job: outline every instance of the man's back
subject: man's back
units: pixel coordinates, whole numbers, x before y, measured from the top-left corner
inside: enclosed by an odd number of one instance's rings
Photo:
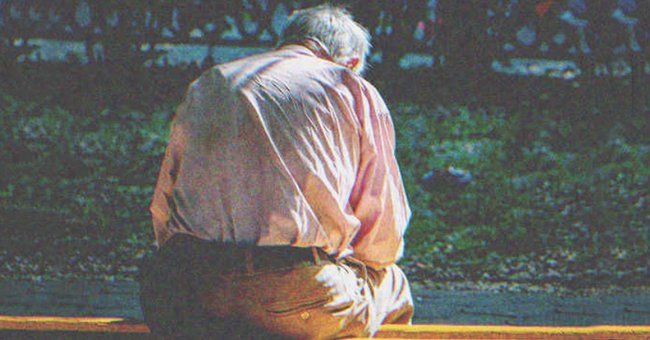
[[[369,47],[369,35],[345,10],[326,5],[294,12],[283,35],[283,48],[212,68],[192,84],[175,117],[151,207],[156,238],[160,248],[142,269],[141,294],[144,318],[155,334],[178,335],[222,334],[224,338],[247,336],[266,339],[268,335],[304,339],[324,339],[372,335],[382,323],[409,323],[414,310],[407,278],[395,263],[402,254],[403,236],[410,213],[396,160],[393,125],[386,106],[376,89],[356,74],[362,72]]]
[[[246,58],[216,67],[205,74],[191,86],[186,101],[176,115],[171,140],[178,142],[167,157],[176,177],[160,182],[156,192],[167,193],[155,196],[152,206],[158,239],[161,244],[175,232],[189,233],[203,239],[259,245],[288,245],[302,247],[318,247],[331,254],[350,254],[352,241],[362,224],[355,203],[364,195],[358,185],[360,168],[366,159],[376,157],[378,152],[392,154],[392,145],[371,145],[375,138],[392,144],[392,124],[385,105],[373,87],[349,70],[317,56],[304,46],[290,45],[278,50]],[[400,228],[404,228],[409,213],[396,164],[387,171],[374,173],[383,184],[387,179],[397,185],[379,189],[389,191],[387,197],[401,201],[387,218],[400,220]],[[393,238],[391,261],[395,261],[402,234],[399,239]],[[161,171],[162,177],[170,171]]]

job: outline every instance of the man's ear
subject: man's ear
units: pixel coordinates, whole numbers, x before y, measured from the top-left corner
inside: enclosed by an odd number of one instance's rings
[[[345,67],[346,67],[354,71],[358,67],[360,60],[360,59],[356,57],[352,57],[346,62]]]

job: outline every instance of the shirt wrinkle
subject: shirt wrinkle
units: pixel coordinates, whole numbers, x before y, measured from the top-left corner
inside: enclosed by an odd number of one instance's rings
[[[164,157],[151,208],[157,242],[161,245],[175,233],[187,233],[203,239],[227,243],[254,244],[261,246],[287,245],[301,247],[319,247],[334,256],[352,255],[377,268],[388,266],[398,260],[402,254],[403,238],[410,212],[394,154],[394,137],[392,122],[384,102],[374,87],[344,67],[318,57],[306,47],[290,45],[277,50],[217,66],[191,84],[184,103],[180,105],[173,122],[169,145]],[[171,192],[178,193],[180,201],[164,199]]]

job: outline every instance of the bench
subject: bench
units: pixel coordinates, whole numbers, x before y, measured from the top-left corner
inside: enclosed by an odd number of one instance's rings
[[[631,339],[650,338],[650,326],[621,326],[617,325],[576,327],[511,326],[473,325],[439,325],[418,324],[409,326],[403,325],[383,325],[375,338],[410,339],[556,339],[583,339],[587,338],[610,339]],[[129,338],[146,337],[149,332],[147,326],[138,321],[134,321],[118,318],[72,317],[40,316],[0,316],[0,332],[12,332],[16,334],[61,333],[75,333],[81,334],[102,333],[129,335]]]

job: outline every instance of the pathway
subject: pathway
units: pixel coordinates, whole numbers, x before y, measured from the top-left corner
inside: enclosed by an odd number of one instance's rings
[[[549,293],[525,293],[438,289],[415,286],[416,311],[414,323],[444,324],[559,326],[622,325],[650,325],[650,292],[636,292],[598,293],[585,296],[564,295]],[[4,280],[0,283],[0,315],[26,315],[117,317],[138,320],[142,319],[138,298],[138,284],[132,281],[118,281],[114,282],[77,280],[34,282],[28,281]]]

